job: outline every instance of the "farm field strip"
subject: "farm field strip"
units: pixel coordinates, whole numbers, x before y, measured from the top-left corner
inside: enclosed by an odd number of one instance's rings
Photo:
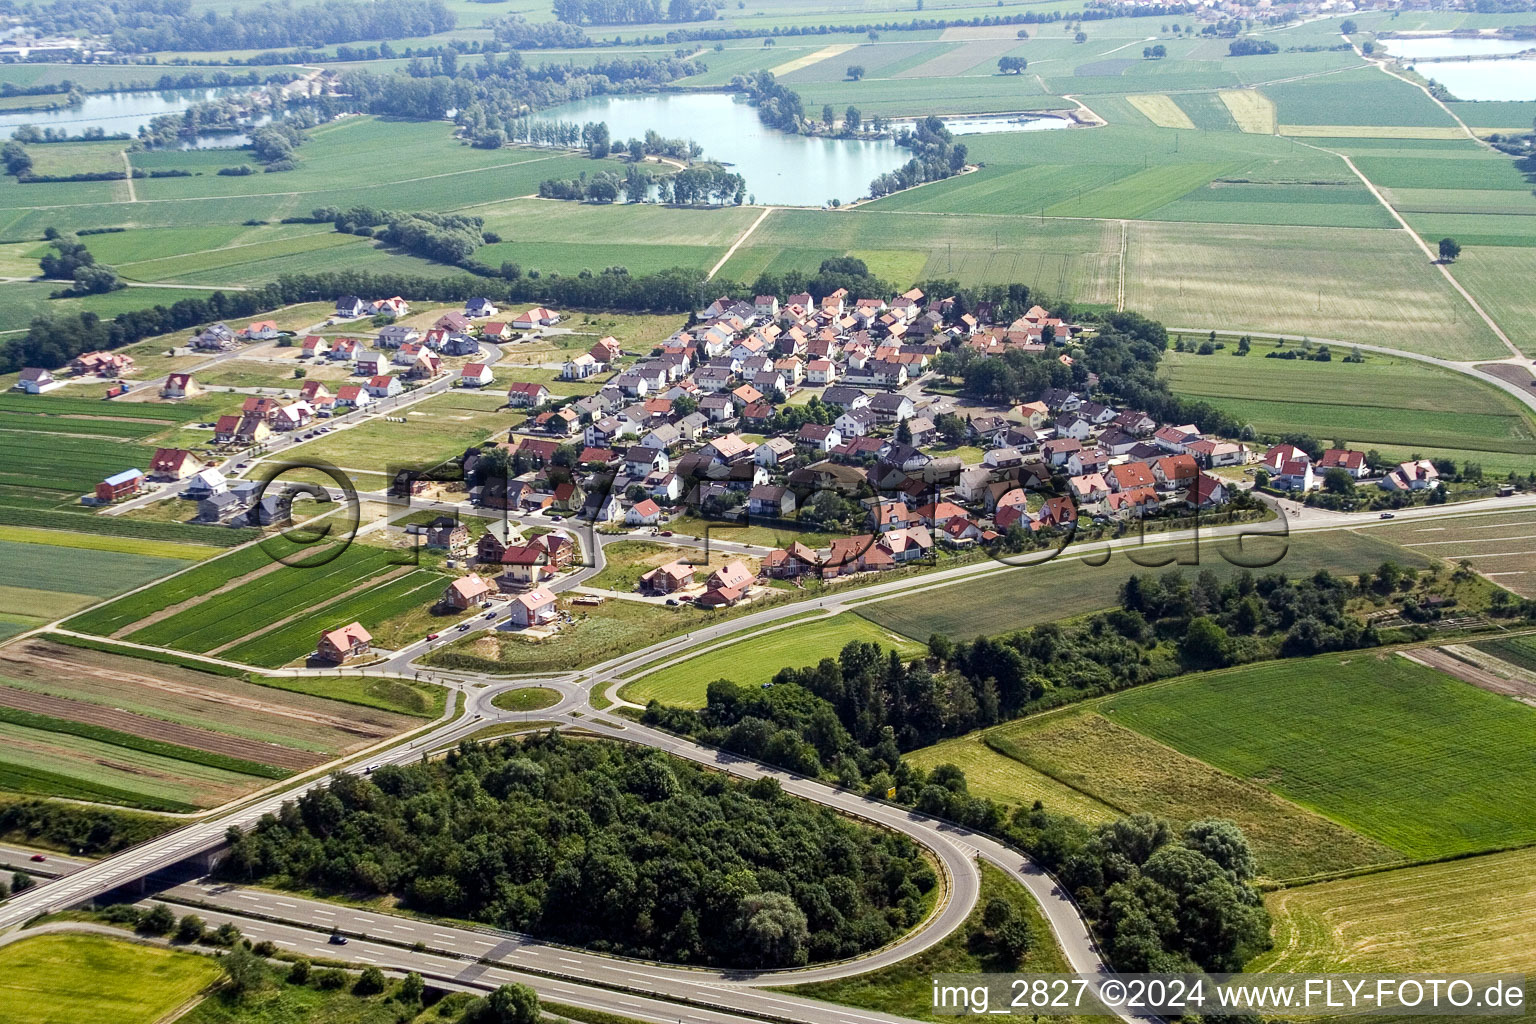
[[[40,583],[60,592],[105,597],[183,568],[191,559],[175,559],[116,551],[91,550],[83,547],[62,547],[46,544],[0,540],[0,586],[36,590]]]
[[[1257,134],[1275,134],[1276,125],[1274,104],[1261,92],[1255,89],[1220,90],[1217,94],[1222,103],[1226,105],[1234,121],[1244,133]]]
[[[1251,841],[1262,872],[1271,878],[1287,879],[1402,860],[1400,853],[1322,816],[1287,802],[1256,783],[1238,778],[1121,726],[1117,716],[1083,712],[1052,715],[996,727],[983,734],[983,742],[991,749],[1126,813],[1144,812],[1182,822],[1214,817],[1237,821]]]
[[[1401,869],[1278,891],[1265,897],[1274,922],[1275,948],[1246,965],[1248,970],[1286,972],[1353,971],[1401,972],[1439,970],[1536,971],[1536,954],[1528,940],[1530,921],[1536,917],[1536,849],[1524,849]]]
[[[157,541],[108,535],[79,533],[63,529],[43,529],[0,524],[0,542],[28,543],[59,547],[144,555],[154,557],[188,560],[212,557],[222,552],[221,548],[171,541]]]
[[[1255,781],[1416,859],[1462,854],[1536,842],[1536,803],[1510,797],[1536,791],[1536,764],[1516,753],[1536,743],[1536,711],[1391,654],[1359,652],[1350,655],[1268,663],[1198,675],[1109,697],[1100,708],[1114,720],[1239,777]]]
[[[1163,128],[1194,130],[1195,125],[1186,112],[1177,105],[1172,98],[1164,94],[1128,94],[1125,99],[1154,124]]]
[[[417,569],[387,583],[370,589],[306,615],[299,620],[260,635],[225,652],[225,658],[264,667],[279,668],[313,650],[320,630],[359,620],[371,633],[393,617],[435,601],[446,580],[442,574],[423,569]]]
[[[53,1024],[58,1021],[110,1021],[114,1024],[156,1024],[169,1018],[216,981],[221,970],[212,958],[99,935],[42,933],[0,948],[0,1001],[6,1005],[6,1024]]]
[[[127,636],[133,642],[203,653],[244,636],[294,612],[327,601],[371,575],[400,564],[402,552],[354,545],[326,564],[308,568],[284,566],[229,591],[224,592]]]

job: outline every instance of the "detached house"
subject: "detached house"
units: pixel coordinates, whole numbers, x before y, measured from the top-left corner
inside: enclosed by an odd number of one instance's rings
[[[343,664],[352,659],[370,653],[372,635],[358,622],[354,622],[349,625],[321,634],[314,657],[318,660],[336,664]]]
[[[197,385],[191,373],[170,373],[160,391],[161,397],[168,399],[179,399],[197,396],[203,394],[203,389]]]
[[[476,297],[466,301],[464,316],[476,318],[495,316],[499,310],[488,298]]]
[[[551,393],[547,387],[539,383],[527,382],[515,382],[510,385],[508,392],[508,405],[515,407],[530,408],[543,404],[549,400]]]
[[[517,627],[526,628],[546,624],[556,619],[558,615],[557,600],[555,594],[546,587],[540,586],[526,593],[514,597],[510,603],[510,619]]]
[[[529,330],[540,327],[551,326],[559,321],[559,315],[549,309],[538,307],[524,311],[514,316],[510,322],[513,328],[519,330]]]
[[[59,382],[56,381],[51,371],[45,368],[25,368],[21,372],[15,388],[29,394],[40,394],[57,386]]]
[[[178,481],[192,476],[202,469],[202,463],[189,450],[161,448],[156,450],[151,461],[151,475],[159,479]]]
[[[486,386],[493,382],[493,377],[490,367],[483,363],[468,363],[461,369],[460,380],[462,386],[477,388]]]

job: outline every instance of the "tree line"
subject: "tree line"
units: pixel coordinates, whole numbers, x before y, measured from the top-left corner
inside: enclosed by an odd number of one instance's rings
[[[874,643],[855,642],[816,665],[780,670],[767,690],[747,690],[722,680],[701,712],[681,711],[653,703],[646,715],[657,724],[812,776],[830,776],[849,786],[862,787],[901,753],[1024,715],[1178,674],[1280,657],[1296,657],[1375,646],[1381,642],[1376,630],[1344,612],[1348,599],[1411,585],[1413,573],[1389,564],[1355,582],[1323,572],[1292,582],[1279,573],[1256,575],[1243,569],[1224,582],[1208,569],[1192,578],[1179,570],[1129,577],[1121,589],[1118,606],[1073,625],[1046,623],[1000,636],[958,642],[937,634],[929,639],[927,656],[908,663]]]
[[[911,839],[850,822],[824,807],[783,795],[776,779],[738,782],[659,752],[618,743],[573,741],[554,732],[486,747],[466,741],[441,761],[382,767],[365,777],[341,773],[263,818],[251,832],[231,835],[229,855],[218,870],[225,877],[348,895],[392,895],[413,910],[468,919],[603,951],[679,963],[759,969],[847,957],[879,947],[920,921],[937,879]]]
[[[883,174],[872,180],[869,187],[871,196],[876,198],[926,182],[940,180],[961,172],[966,165],[967,147],[962,143],[958,143],[939,117],[929,116],[920,120],[911,128],[903,128],[897,134],[895,140],[898,146],[911,150],[915,156],[897,170]]]
[[[318,46],[362,40],[401,39],[433,35],[456,27],[456,16],[439,0],[374,0],[364,3],[343,0],[299,6],[270,2],[232,8],[227,11],[193,10],[192,0],[57,0],[49,4],[27,5],[26,22],[41,35],[76,35],[108,39],[112,48],[127,54],[174,50],[213,51],[298,46]]]
[[[712,21],[721,0],[670,0],[664,5],[661,0],[554,0],[553,13],[558,21],[573,25],[627,25],[666,22]]]

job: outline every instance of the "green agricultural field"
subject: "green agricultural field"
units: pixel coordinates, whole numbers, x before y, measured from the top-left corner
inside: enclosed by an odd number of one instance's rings
[[[1398,852],[1274,795],[1261,785],[1232,776],[1120,726],[1118,714],[1064,713],[999,726],[983,734],[983,742],[992,750],[1124,814],[1148,812],[1180,823],[1214,816],[1238,822],[1253,845],[1262,873],[1274,879],[1289,879],[1401,860]]]
[[[3,1024],[54,1024],[65,1021],[111,1021],[115,1024],[156,1024],[218,980],[220,969],[212,958],[99,935],[73,934],[47,934],[24,939],[0,948],[0,1019]]]
[[[1210,570],[1225,579],[1239,571],[1238,560],[1252,567],[1253,571],[1279,571],[1296,578],[1324,568],[1339,574],[1355,574],[1390,560],[1400,565],[1429,566],[1428,558],[1363,532],[1336,532],[1296,534],[1283,542],[1269,539],[1252,540],[1240,551],[1232,540],[1207,542],[1197,551],[1188,544],[1155,544],[1155,537],[1139,552],[1117,552],[1104,566],[1093,565],[1102,556],[1090,555],[1081,561],[1070,550],[1051,563],[1014,568],[980,580],[921,589],[921,579],[913,581],[916,592],[859,604],[860,614],[894,631],[924,641],[936,631],[958,639],[997,634],[1023,628],[1041,621],[1066,618],[1104,609],[1117,603],[1120,586],[1130,574],[1163,572],[1181,558],[1188,560],[1183,572]],[[986,600],[990,593],[1007,593],[1008,601]],[[1254,535],[1262,535],[1266,526],[1255,527]]]
[[[846,644],[856,641],[877,643],[908,658],[922,652],[921,645],[894,634],[855,614],[846,612],[821,620],[799,624],[732,643],[676,663],[644,676],[623,688],[622,696],[641,705],[655,699],[669,705],[695,708],[704,706],[706,688],[714,679],[727,678],[744,686],[758,686],[771,680],[781,668],[812,666],[824,658],[835,658]]]
[[[1536,355],[1536,298],[1530,285],[1536,272],[1536,233],[1532,235],[1533,247],[1479,247],[1466,249],[1454,268],[1454,274],[1517,345],[1528,355]]]
[[[962,769],[966,776],[969,792],[1014,807],[1029,807],[1038,799],[1049,811],[1068,814],[1085,822],[1100,823],[1119,817],[1123,812],[988,746],[984,733],[972,733],[903,754],[904,760],[930,771],[941,764],[952,764]]]
[[[1536,636],[1526,635],[1482,642],[1474,645],[1477,649],[1501,659],[1527,671],[1536,672]]]
[[[1282,135],[1286,125],[1334,125],[1455,127],[1447,114],[1417,87],[1373,68],[1346,71],[1319,79],[1267,85],[1262,90],[1275,104]]]
[[[325,564],[308,567],[280,566],[229,589],[208,595],[190,607],[129,633],[126,638],[134,642],[200,653],[218,653],[231,645],[293,617],[314,615],[312,606],[322,606],[370,583],[373,579],[400,568],[411,553],[354,543]]]
[[[1205,401],[1247,421],[1261,433],[1280,434],[1294,431],[1364,449],[1377,448],[1389,459],[1407,459],[1412,452],[1435,449],[1462,453],[1453,457],[1482,462],[1492,473],[1525,466],[1536,453],[1536,425],[1520,404],[1507,394],[1468,377],[1409,360],[1372,355],[1360,364],[1342,363],[1342,351],[1330,363],[1262,358],[1273,343],[1259,340],[1248,357],[1234,357],[1230,338],[1227,349],[1208,356],[1168,352],[1161,367],[1176,394]]]
[[[200,554],[181,559],[134,553],[130,550],[97,550],[86,544],[63,546],[51,543],[37,543],[35,535],[44,531],[25,531],[25,538],[16,536],[12,527],[3,527],[0,542],[0,611],[12,624],[32,628],[63,617],[108,596],[138,586],[182,568]],[[84,534],[57,535],[88,542],[96,539]],[[113,548],[119,545],[116,538],[105,538]],[[22,629],[7,629],[12,635]]]
[[[1247,965],[1247,970],[1286,972],[1349,971],[1531,971],[1536,968],[1536,956],[1528,939],[1530,922],[1536,913],[1536,851],[1525,849],[1396,870],[1271,893],[1265,900],[1273,919],[1274,949]]]
[[[440,573],[418,569],[356,594],[349,598],[314,609],[290,623],[263,633],[223,652],[227,659],[269,668],[277,668],[302,658],[314,649],[320,631],[358,621],[372,633],[392,617],[436,603],[447,581]]]
[[[1118,695],[1100,705],[1107,717],[1240,777],[1260,782],[1278,794],[1326,815],[1413,858],[1441,857],[1529,843],[1536,839],[1536,766],[1520,753],[1536,742],[1536,711],[1391,654],[1359,652],[1299,661],[1282,661],[1194,676]]]
[[[1507,350],[1403,233],[1320,228],[1131,222],[1126,264],[1126,308],[1147,312],[1173,328],[1255,330],[1380,344],[1455,359],[1506,356]]]

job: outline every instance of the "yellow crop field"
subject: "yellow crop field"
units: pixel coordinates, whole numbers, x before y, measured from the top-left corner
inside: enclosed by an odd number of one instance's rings
[[[834,58],[855,48],[857,44],[833,44],[785,62],[770,69],[772,74],[779,76],[814,65],[828,59]]]
[[[1194,129],[1195,125],[1184,111],[1166,94],[1135,94],[1125,97],[1133,106],[1157,126],[1166,128],[1185,129]]]
[[[1243,132],[1254,134],[1275,134],[1276,112],[1273,102],[1256,89],[1222,90],[1217,94]]]

